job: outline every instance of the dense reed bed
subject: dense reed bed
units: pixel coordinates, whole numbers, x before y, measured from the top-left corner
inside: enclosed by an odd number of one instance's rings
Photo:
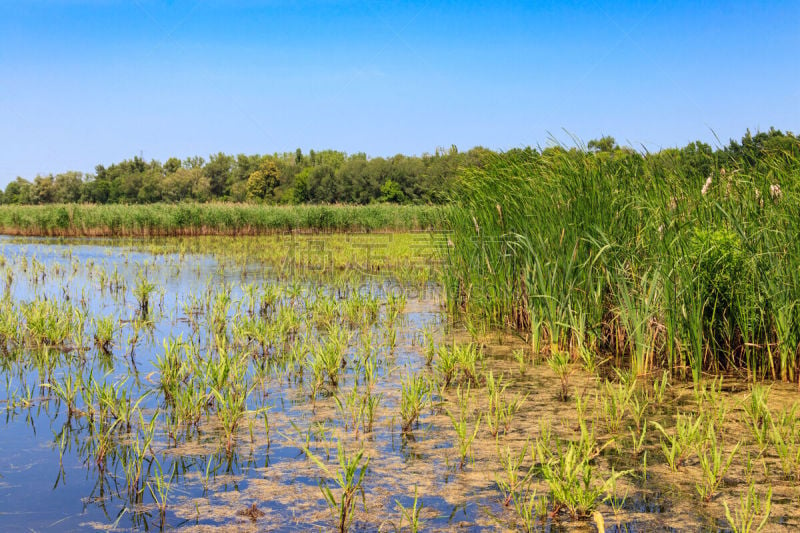
[[[609,358],[641,375],[663,367],[698,381],[702,373],[738,369],[750,376],[797,381],[800,334],[800,200],[798,196],[799,157],[779,150],[749,165],[715,163],[710,174],[700,174],[677,157],[649,158],[622,152],[592,154],[578,151],[548,150],[544,154],[518,153],[465,173],[455,207],[446,213],[453,232],[446,256],[446,289],[451,309],[462,311],[470,324],[479,319],[494,326],[509,327],[528,336],[535,352],[568,352],[573,359]]]
[[[442,208],[430,206],[403,206],[384,204],[365,206],[335,205],[300,206],[275,206],[225,203],[186,204],[116,205],[64,204],[41,206],[0,206],[0,232],[11,235],[40,236],[142,236],[217,235],[252,235],[298,231],[319,232],[342,231],[402,231],[429,230],[438,227]]]

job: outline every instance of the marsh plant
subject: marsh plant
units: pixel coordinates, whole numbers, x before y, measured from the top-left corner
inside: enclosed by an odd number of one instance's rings
[[[697,490],[702,499],[706,502],[710,501],[717,493],[742,443],[738,442],[729,453],[725,456],[722,447],[722,443],[718,442],[717,433],[713,426],[709,428],[708,437],[705,445],[700,448],[699,454],[699,458],[702,474],[702,481],[696,485]]]
[[[211,392],[215,400],[217,417],[223,430],[225,439],[225,449],[228,454],[231,454],[234,446],[238,428],[247,414],[246,400],[253,386],[242,382],[231,382],[226,388],[218,387],[212,387]]]
[[[769,439],[779,459],[781,470],[786,479],[796,482],[800,479],[800,421],[797,414],[799,404],[794,404],[791,408],[786,408],[780,411],[775,417],[771,417],[770,424]]]
[[[676,472],[704,440],[705,435],[702,426],[703,418],[690,415],[678,414],[675,427],[673,432],[668,432],[660,423],[653,421],[649,422],[661,433],[660,447],[670,469]]]
[[[647,424],[641,424],[641,432],[637,433],[632,427],[630,430],[631,442],[631,446],[630,450],[635,456],[640,454],[644,450],[645,440],[647,433]]]
[[[104,317],[96,319],[94,322],[95,328],[94,340],[95,346],[105,354],[109,354],[113,345],[113,341],[115,329],[114,321],[112,317]]]
[[[471,394],[469,384],[466,389],[458,388],[456,392],[458,408],[456,414],[447,409],[447,413],[451,421],[456,434],[456,443],[459,456],[459,468],[463,469],[471,455],[472,446],[480,427],[481,417],[480,413],[474,422],[474,426],[470,430],[470,408],[469,406]]]
[[[441,344],[439,348],[436,372],[444,389],[452,383],[459,385],[475,385],[481,383],[483,374],[483,366],[484,360],[483,353],[475,343],[461,344],[454,343],[450,348]]]
[[[723,504],[725,511],[725,517],[730,528],[736,533],[749,533],[758,532],[764,529],[770,516],[772,505],[772,487],[769,487],[765,495],[759,495],[754,484],[750,484],[747,491],[741,495],[738,506],[731,509],[726,500]]]
[[[528,366],[528,357],[523,349],[517,349],[512,352],[512,356],[517,363],[520,374],[524,376],[527,370]]]
[[[568,401],[570,396],[569,387],[569,378],[573,371],[570,367],[569,353],[557,350],[553,352],[548,360],[548,364],[553,372],[558,376],[561,386],[559,397],[562,401]]]
[[[513,505],[515,513],[518,519],[518,526],[523,531],[527,533],[532,533],[540,530],[549,512],[548,510],[549,502],[546,495],[538,496],[536,490],[528,488],[527,490],[513,493]]]
[[[430,368],[437,352],[436,348],[436,344],[434,338],[434,333],[429,327],[423,330],[424,345],[425,365]]]
[[[521,152],[492,158],[483,165],[463,171],[452,209],[445,212],[449,233],[447,246],[442,248],[444,282],[449,310],[456,315],[471,315],[467,323],[489,322],[493,327],[509,327],[531,338],[533,352],[566,350],[579,358],[583,347],[614,355],[616,365],[631,368],[637,376],[664,369],[700,382],[705,372],[718,374],[726,369],[739,368],[753,376],[794,381],[798,376],[797,348],[800,336],[796,327],[800,287],[797,270],[800,247],[795,237],[799,232],[795,177],[800,166],[795,138],[782,148],[757,150],[762,159],[708,158],[702,171],[683,156],[669,157],[587,151],[552,150]]]
[[[177,472],[177,465],[174,464],[172,469],[166,473],[161,463],[155,457],[152,462],[155,466],[155,471],[150,477],[147,483],[147,487],[158,509],[159,513],[161,528],[163,529],[166,518],[166,511],[168,503],[168,497],[173,480]]]
[[[404,434],[411,432],[413,426],[418,419],[422,411],[430,402],[430,386],[427,380],[421,375],[409,375],[401,383],[401,401],[400,405],[401,429]]]
[[[365,406],[356,382],[353,386],[348,393],[342,392],[334,397],[334,401],[338,410],[341,414],[345,430],[352,429],[357,438]]]
[[[615,486],[617,479],[631,473],[631,471],[613,472],[607,478],[597,473],[593,462],[601,450],[594,438],[593,433],[584,426],[580,440],[572,442],[563,442],[557,439],[554,443],[539,439],[534,445],[541,475],[548,485],[552,501],[554,514],[563,508],[573,517],[587,517],[595,510],[601,497],[610,493]]]
[[[650,399],[657,405],[663,404],[666,400],[666,396],[669,385],[669,380],[670,372],[667,370],[663,370],[660,378],[653,379],[652,388],[646,389]]]
[[[151,296],[156,291],[156,286],[148,280],[146,274],[140,272],[137,277],[135,285],[133,289],[133,294],[138,304],[139,311],[143,318],[147,318],[150,310]]]
[[[492,436],[497,437],[501,429],[505,434],[510,430],[513,418],[527,397],[523,397],[517,394],[509,398],[506,392],[508,384],[504,383],[502,375],[495,380],[493,374],[490,370],[486,376],[486,388],[488,400],[488,408],[484,419]]]
[[[772,422],[772,415],[767,404],[769,393],[769,388],[761,384],[754,384],[751,389],[750,393],[744,402],[743,406],[748,425],[756,442],[761,450],[765,450],[769,442],[769,435]]]
[[[306,447],[305,452],[307,456],[328,476],[320,480],[320,489],[327,502],[338,531],[347,532],[352,523],[358,494],[362,495],[362,503],[366,511],[362,483],[370,462],[370,457],[365,457],[363,448],[349,455],[341,438],[337,444],[338,469],[332,469]],[[337,491],[331,489],[331,480]]]
[[[635,391],[635,380],[629,384],[622,382],[616,384],[606,381],[604,389],[600,396],[601,407],[606,426],[609,433],[615,433],[622,429],[622,423],[626,416],[631,410],[631,401]]]
[[[503,450],[498,449],[498,456],[503,469],[502,474],[495,477],[495,481],[503,495],[503,502],[504,506],[508,506],[512,502],[519,498],[523,492],[527,492],[527,487],[531,478],[534,474],[534,470],[531,466],[526,472],[522,470],[522,465],[527,457],[530,446],[527,441],[524,446],[518,451],[513,453],[507,445]]]
[[[423,502],[419,501],[418,487],[415,485],[414,494],[414,498],[410,508],[404,506],[397,500],[395,500],[396,506],[400,510],[402,518],[399,526],[402,530],[403,522],[407,522],[411,532],[413,533],[417,533],[424,524],[421,520],[421,514],[423,507]]]
[[[800,425],[797,406],[780,405],[795,389],[756,381],[761,376],[792,376],[795,311],[789,273],[767,288],[782,298],[779,312],[766,303],[756,324],[749,319],[748,301],[736,301],[717,318],[692,291],[710,298],[695,266],[727,273],[707,261],[715,252],[704,250],[683,260],[668,248],[688,244],[666,220],[667,245],[647,239],[655,229],[644,217],[636,253],[626,254],[613,233],[577,237],[575,226],[543,227],[542,242],[531,243],[507,233],[502,255],[492,256],[493,243],[483,243],[496,280],[517,295],[510,320],[471,323],[478,340],[470,344],[441,338],[461,321],[439,314],[438,303],[383,296],[389,282],[367,280],[352,267],[358,247],[341,235],[324,236],[331,253],[288,255],[285,242],[299,237],[136,242],[102,251],[102,259],[87,261],[66,242],[58,262],[40,261],[37,254],[0,254],[0,262],[13,269],[13,287],[0,300],[0,360],[5,388],[0,403],[10,433],[29,424],[38,453],[50,446],[59,457],[58,491],[76,464],[86,469],[80,496],[94,524],[118,512],[119,528],[138,530],[188,518],[227,491],[236,490],[246,502],[263,495],[262,484],[297,499],[269,510],[280,519],[292,518],[298,528],[320,528],[316,504],[329,507],[337,529],[379,529],[386,514],[406,529],[454,527],[438,489],[482,483],[488,471],[496,489],[464,492],[464,526],[480,527],[493,518],[509,528],[530,531],[552,528],[568,516],[580,520],[612,509],[624,528],[625,513],[655,492],[669,507],[676,499],[703,502],[685,513],[692,525],[721,519],[726,501],[731,530],[757,530],[771,515],[777,525],[794,521],[792,486],[800,477]],[[399,235],[379,267],[401,262],[397,277],[434,287],[411,260],[430,263],[430,255],[411,258],[404,250],[411,240]],[[138,271],[165,283],[148,294],[148,314],[129,309]],[[734,246],[763,254],[773,269],[777,264],[746,227]],[[513,270],[516,251],[545,250],[528,269]],[[554,374],[534,375],[530,350],[548,357]],[[645,529],[662,527],[666,516],[645,511],[635,516]],[[307,472],[321,466],[320,494],[302,490]],[[645,260],[652,245],[675,261],[659,269]],[[3,472],[13,486],[38,487],[24,472]],[[715,370],[737,369],[746,379],[713,377]],[[408,474],[431,476],[413,490],[407,487]],[[635,466],[638,475],[631,485],[617,469]],[[571,405],[552,401],[554,396],[574,398],[576,414],[563,412]],[[133,251],[143,251],[159,259],[140,266]],[[725,201],[716,199],[704,216],[715,218]],[[461,286],[478,310],[477,286]],[[774,510],[765,486],[776,481]],[[40,420],[57,423],[52,440]],[[504,345],[497,354],[487,345],[501,337]],[[373,495],[368,472],[379,473]],[[492,223],[475,216],[482,233]],[[507,335],[519,324],[522,340]],[[784,186],[783,202],[797,193]],[[691,225],[681,212],[668,215]],[[282,270],[281,261],[294,262],[293,269]],[[59,523],[74,530],[74,518]],[[298,275],[301,260],[309,271]]]

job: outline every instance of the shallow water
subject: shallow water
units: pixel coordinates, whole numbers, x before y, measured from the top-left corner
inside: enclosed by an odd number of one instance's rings
[[[226,260],[217,254],[146,252],[144,242],[118,246],[105,242],[1,239],[0,246],[7,271],[13,273],[13,281],[7,286],[6,297],[13,302],[48,301],[72,304],[88,317],[111,317],[120,324],[109,357],[90,347],[82,353],[71,347],[43,367],[31,363],[30,347],[16,349],[6,361],[5,386],[0,398],[6,398],[5,426],[0,435],[0,508],[5,528],[61,531],[91,527],[147,528],[160,521],[146,490],[141,503],[131,502],[124,488],[124,475],[112,455],[102,474],[87,449],[89,427],[84,418],[68,417],[67,410],[42,384],[57,381],[78,368],[86,376],[91,370],[98,381],[120,385],[135,399],[147,391],[155,391],[138,406],[151,415],[164,401],[156,392],[158,379],[155,359],[163,350],[164,341],[171,338],[197,339],[200,347],[211,349],[203,337],[204,324],[192,328],[187,302],[212,302],[218,293],[227,291],[232,303],[227,315],[231,319],[245,298],[245,285],[251,284],[257,293],[265,284],[286,288],[290,283],[270,274],[276,266],[242,256]],[[169,490],[166,526],[221,525],[244,522],[236,513],[254,501],[265,514],[258,524],[288,530],[331,522],[317,485],[320,471],[305,458],[290,422],[305,429],[313,423],[323,427],[326,438],[341,431],[340,416],[323,392],[314,413],[301,386],[270,375],[248,399],[249,409],[268,408],[271,438],[268,447],[262,422],[252,440],[242,433],[230,457],[221,448],[213,417],[168,446],[163,434],[155,449],[166,470],[177,469]],[[417,331],[436,326],[443,320],[436,292],[409,291],[389,274],[334,281],[331,285],[313,269],[293,280],[299,294],[336,294],[339,300],[354,292],[382,302],[389,293],[412,294],[401,317],[396,348],[390,353],[382,353],[376,392],[386,394],[367,447],[374,456],[371,469],[401,467],[406,460],[398,436],[378,429],[391,424],[388,413],[396,402],[396,376],[420,367]],[[152,322],[133,344],[137,304],[131,290],[140,274],[159,286],[151,302],[150,318]],[[404,497],[387,475],[367,482],[368,489]],[[23,391],[33,389],[34,406],[11,408]],[[352,386],[353,370],[348,368],[339,384],[340,390]],[[287,498],[283,493],[289,486],[304,493],[302,498]],[[355,354],[359,330],[347,348],[349,358]],[[105,277],[127,285],[124,289],[109,288]],[[201,480],[210,461],[208,488],[204,491]],[[452,516],[469,517],[475,512],[466,507]],[[87,324],[84,345],[90,346],[91,327]],[[378,323],[365,330],[381,336]],[[362,520],[362,527],[372,528],[375,522]],[[394,508],[394,502],[386,498],[386,506]],[[308,331],[309,339],[321,333]]]
[[[450,329],[433,275],[393,275],[393,242],[379,264],[354,268],[353,242],[344,240],[325,248],[330,268],[308,268],[319,239],[308,239],[293,266],[282,256],[265,252],[265,242],[254,239],[209,239],[207,254],[200,239],[187,248],[185,240],[138,241],[23,239],[0,238],[3,308],[20,314],[32,302],[56,306],[72,319],[69,338],[58,344],[35,341],[27,330],[4,342],[2,360],[0,455],[0,520],[4,531],[143,530],[153,529],[287,531],[333,528],[336,523],[319,487],[323,480],[332,487],[337,468],[337,441],[351,454],[361,449],[369,460],[350,529],[358,531],[392,531],[409,527],[400,508],[412,508],[415,492],[423,506],[419,519],[425,530],[518,530],[520,523],[498,487],[500,449],[520,450],[541,435],[545,421],[559,439],[574,440],[580,435],[575,403],[556,400],[559,378],[545,365],[529,364],[523,373],[511,353],[526,346],[518,340],[493,335],[483,366],[507,377],[507,396],[526,397],[510,428],[495,439],[477,420],[487,411],[483,388],[474,388],[466,414],[469,427],[480,426],[464,466],[460,464],[451,414],[457,412],[456,386],[437,390],[408,435],[401,432],[399,414],[402,380],[415,373],[434,379],[436,373],[424,364],[429,342],[446,345],[465,334]],[[606,502],[598,504],[608,531],[727,531],[719,497],[701,505],[693,495],[696,476],[671,473],[657,457],[660,443],[654,430],[646,440],[650,466],[646,477],[640,473],[641,456],[630,457],[621,443],[597,459],[598,469],[637,470],[620,483],[618,510]],[[236,378],[246,385],[245,410],[229,448],[218,416],[221,400],[204,388],[204,410],[195,424],[176,419],[174,402],[167,398],[158,361],[176,339],[185,344],[182,359],[220,362],[223,353],[247,365]],[[338,384],[312,387],[310,355],[338,332],[346,338]],[[797,491],[791,483],[778,483],[770,528],[776,530],[798,526]],[[130,431],[101,414],[100,388],[107,383],[134,404]],[[144,454],[137,492],[128,491],[131,459],[151,420],[155,420],[153,441]],[[537,531],[594,530],[591,521],[571,520],[561,511],[539,520]],[[346,404],[352,390],[355,398],[379,398],[371,429]],[[690,404],[690,389],[675,386],[671,406],[652,410],[652,418],[663,421]],[[598,377],[576,370],[569,385],[573,395],[591,397],[599,390]],[[94,344],[95,320],[110,316],[116,326],[109,354]],[[76,412],[70,414],[66,400],[53,392],[79,376],[88,392],[76,398]],[[133,290],[143,279],[155,284],[146,321]],[[265,344],[249,340],[243,329],[248,320],[273,327]],[[746,384],[725,391],[737,412]],[[741,482],[732,478],[725,500],[733,502],[741,492]],[[324,318],[326,301],[336,306],[331,330]],[[535,476],[529,488],[546,495],[548,485]],[[228,380],[221,395],[234,394],[239,383]],[[358,300],[365,306],[348,319],[348,307]],[[599,441],[630,438],[624,432],[619,436],[599,434]],[[368,382],[365,365],[374,364],[374,379]],[[185,375],[179,389],[200,378]],[[313,454],[330,469],[326,473],[308,454]],[[777,386],[772,397],[792,394]],[[727,434],[736,435],[742,426],[731,424]],[[166,502],[164,515],[159,514],[158,500]],[[159,494],[159,478],[169,487]],[[280,251],[279,239],[267,243]],[[101,443],[108,451],[98,460]]]

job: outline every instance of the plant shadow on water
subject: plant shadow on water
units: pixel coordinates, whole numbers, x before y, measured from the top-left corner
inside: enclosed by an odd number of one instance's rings
[[[359,531],[471,530],[592,531],[599,519],[608,531],[732,530],[722,505],[729,505],[732,518],[755,516],[755,526],[765,514],[764,491],[746,491],[780,463],[789,477],[773,480],[771,528],[792,528],[798,521],[791,454],[758,453],[749,441],[736,451],[736,461],[707,485],[708,501],[701,501],[694,486],[702,484],[700,457],[712,457],[712,438],[680,441],[678,429],[692,410],[705,412],[703,426],[720,428],[720,456],[731,455],[732,437],[750,426],[794,451],[795,417],[778,409],[792,396],[779,386],[759,394],[743,383],[712,384],[702,391],[677,382],[659,388],[609,371],[588,372],[566,357],[552,365],[518,338],[452,325],[445,314],[434,257],[418,235],[331,237],[214,238],[110,241],[1,238],[0,358],[4,384],[0,398],[5,416],[0,438],[0,505],[4,530],[207,530],[280,531],[345,529]],[[673,472],[662,455],[669,438],[684,446]],[[558,501],[565,487],[581,492],[583,501]]]

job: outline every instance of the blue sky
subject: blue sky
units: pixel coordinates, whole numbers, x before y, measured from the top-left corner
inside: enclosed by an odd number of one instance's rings
[[[462,150],[478,145],[499,149],[571,141],[567,132],[585,141],[608,133],[621,143],[655,150],[701,140],[740,138],[747,128],[800,131],[800,1],[754,2],[484,2],[228,1],[0,0],[0,185],[17,177],[69,170],[91,171],[96,163],[107,164],[142,153],[146,159],[229,153],[261,153],[330,148],[373,155],[420,154],[454,144]]]

